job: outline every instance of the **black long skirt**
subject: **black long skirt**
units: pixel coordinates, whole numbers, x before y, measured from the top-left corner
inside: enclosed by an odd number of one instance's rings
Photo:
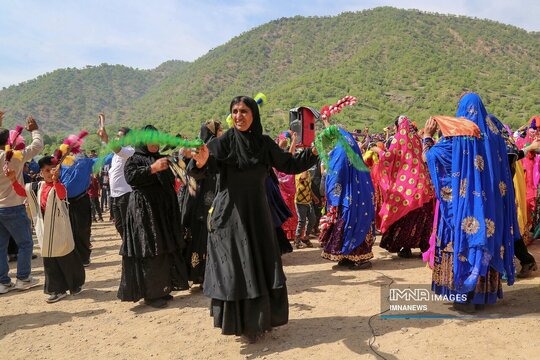
[[[62,293],[68,291],[73,291],[83,286],[85,282],[85,270],[81,258],[75,249],[70,253],[62,257],[44,257],[43,259],[45,278],[44,292],[47,294]]]
[[[288,305],[287,288],[285,286],[279,289],[270,290],[268,295],[252,299],[247,299],[236,301],[226,301],[215,299],[211,300],[210,314],[214,320],[214,327],[218,327],[222,329],[222,334],[227,335],[235,335],[256,336],[268,331],[273,327],[284,325],[288,322]]]
[[[186,262],[188,265],[188,278],[195,284],[202,284],[204,281],[204,277],[207,254],[207,242],[208,234],[206,222],[195,220],[191,222],[191,241],[188,243],[186,255],[187,255]]]
[[[88,194],[85,193],[77,197],[68,199],[70,220],[71,226],[73,230],[73,235],[75,244],[75,248],[84,264],[90,263],[91,245],[90,241],[92,220],[91,215],[91,204]]]
[[[281,226],[275,228],[277,238],[280,250],[280,251],[282,255],[288,253],[293,252],[293,249],[291,244],[287,238],[285,232]]]
[[[157,299],[169,294],[171,291],[184,290],[188,288],[185,278],[185,269],[182,275],[182,269],[177,269],[173,264],[177,263],[173,257],[177,256],[171,253],[145,258],[139,258],[122,256],[122,269],[121,280],[117,296],[121,301],[131,301],[136,302],[142,299],[150,300]]]

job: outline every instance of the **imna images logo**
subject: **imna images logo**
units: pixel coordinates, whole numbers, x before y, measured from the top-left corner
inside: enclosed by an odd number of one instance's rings
[[[425,288],[407,288],[403,289],[397,288],[390,288],[389,291],[389,302],[432,302],[455,302],[453,301],[462,302],[467,302],[467,294],[458,294],[438,295]]]
[[[430,291],[426,289],[400,289],[394,288],[390,290],[389,301],[395,302],[400,301],[405,301],[409,302],[414,301],[430,301]]]

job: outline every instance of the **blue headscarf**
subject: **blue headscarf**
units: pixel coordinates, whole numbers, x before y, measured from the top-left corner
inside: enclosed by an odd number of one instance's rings
[[[486,110],[478,94],[471,93],[463,96],[459,103],[456,117],[464,117],[474,122],[480,128],[481,138],[459,136],[443,139],[426,154],[430,171],[441,207],[441,219],[447,229],[439,229],[438,236],[448,238],[453,242],[454,262],[453,267],[455,288],[460,294],[474,291],[480,276],[485,276],[490,267],[500,273],[506,272],[509,286],[513,283],[515,270],[513,265],[514,241],[520,237],[515,205],[515,199],[511,173],[504,140],[501,135],[502,124],[489,118]]]
[[[344,255],[348,255],[365,241],[366,237],[372,229],[373,221],[375,216],[374,195],[374,190],[370,174],[369,172],[359,171],[352,165],[348,159],[345,151],[340,144],[330,153],[329,170],[326,179],[326,189],[327,205],[341,208],[341,216],[344,221],[343,243],[341,251]],[[353,150],[362,158],[362,155],[358,145],[351,134],[340,128],[339,129]]]

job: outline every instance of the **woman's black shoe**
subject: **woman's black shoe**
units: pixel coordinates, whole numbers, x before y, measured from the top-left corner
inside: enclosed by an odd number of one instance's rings
[[[522,265],[522,267],[520,271],[516,276],[519,278],[526,278],[530,276],[533,271],[537,271],[538,269],[536,262],[532,262],[532,263]]]
[[[157,298],[159,299],[145,300],[144,299],[144,303],[149,306],[155,308],[164,308],[168,305],[167,301],[162,298]]]
[[[356,263],[346,258],[343,258],[343,259],[339,261],[337,265],[339,266],[348,267],[356,265],[354,264]]]
[[[411,249],[406,249],[404,248],[400,250],[397,255],[402,258],[411,258],[413,257]]]
[[[360,262],[354,263],[353,265],[349,266],[349,269],[354,270],[361,270],[368,269],[372,268],[372,264],[371,261],[362,261]]]

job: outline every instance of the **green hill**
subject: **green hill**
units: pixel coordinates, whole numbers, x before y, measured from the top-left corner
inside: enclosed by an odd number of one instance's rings
[[[6,125],[21,123],[30,113],[38,119],[45,130],[50,132],[65,131],[73,131],[82,127],[97,124],[97,113],[104,111],[108,116],[108,121],[115,122],[126,117],[131,110],[134,102],[143,96],[150,87],[170,75],[182,70],[188,63],[177,61],[169,61],[152,70],[139,70],[119,65],[112,65],[88,66],[83,69],[68,68],[56,70],[15,86],[11,86],[0,91],[0,107],[6,111]]]
[[[269,99],[262,112],[264,126],[268,132],[274,133],[288,126],[288,109],[301,105],[321,107],[347,95],[357,96],[359,104],[335,116],[335,120],[353,128],[368,125],[378,130],[389,124],[395,116],[404,113],[421,124],[432,114],[454,114],[460,94],[465,90],[476,90],[482,97],[489,111],[511,125],[523,123],[540,110],[540,35],[514,27],[491,21],[384,7],[355,13],[346,13],[332,17],[298,17],[275,20],[236,37],[191,63],[168,62],[149,72],[118,66],[105,65],[81,70],[71,69],[57,71],[0,92],[0,106],[18,117],[31,113],[55,126],[46,128],[52,132],[65,125],[71,129],[94,123],[98,112],[105,111],[113,123],[135,126],[151,122],[161,129],[193,136],[203,121],[212,118],[224,120],[232,97],[239,94],[252,95],[263,91]]]
[[[329,17],[278,19],[235,38],[192,63],[189,70],[167,78],[152,88],[137,102],[130,118],[154,122],[167,129],[192,133],[200,122],[208,118],[224,118],[230,98],[238,94],[254,94],[262,90],[270,101],[263,111],[266,130],[273,132],[287,126],[287,110],[298,105],[322,106],[348,94],[357,96],[360,104],[336,116],[336,121],[356,127],[368,124],[380,129],[398,114],[405,113],[422,124],[429,115],[454,113],[459,95],[466,89],[479,91],[491,111],[510,124],[517,124],[540,112],[540,101],[537,96],[540,90],[540,43],[538,35],[510,26],[494,22],[463,17],[438,15],[387,8],[378,9]]]

